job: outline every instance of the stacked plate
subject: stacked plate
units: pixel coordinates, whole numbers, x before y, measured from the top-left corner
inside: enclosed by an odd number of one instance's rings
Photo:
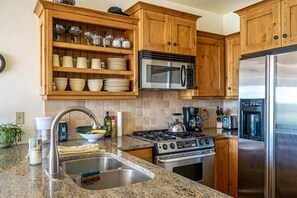
[[[126,63],[126,59],[124,58],[109,58],[108,57],[107,62],[108,69],[113,70],[127,70]]]
[[[118,92],[129,91],[130,89],[130,81],[129,79],[117,78],[105,78],[104,81],[104,90],[110,92]]]

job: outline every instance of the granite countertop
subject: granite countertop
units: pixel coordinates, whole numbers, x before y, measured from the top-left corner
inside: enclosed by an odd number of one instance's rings
[[[230,138],[238,139],[238,130],[226,130],[214,128],[207,128],[209,129],[204,129],[202,133],[206,135],[213,136],[215,139],[216,140]]]
[[[44,159],[42,165],[30,166],[26,157],[28,145],[18,145],[11,148],[0,150],[0,197],[89,197],[163,197],[229,197],[229,196],[171,172],[133,156],[121,150],[129,150],[133,149],[151,147],[152,143],[124,136],[120,138],[103,139],[97,142],[100,148],[109,152],[119,160],[127,164],[137,170],[149,176],[154,177],[151,180],[130,185],[102,190],[89,190],[78,187],[65,172],[61,168],[61,172],[62,179],[57,181],[50,181],[43,170],[47,167],[47,159]],[[78,141],[68,141],[65,145],[80,145],[86,143],[83,139]],[[80,158],[88,157],[88,155],[79,155]],[[47,152],[48,144],[42,152]],[[102,152],[98,155],[107,155]]]

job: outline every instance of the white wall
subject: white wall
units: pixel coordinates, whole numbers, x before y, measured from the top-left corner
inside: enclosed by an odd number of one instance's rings
[[[223,16],[215,13],[195,8],[171,2],[164,0],[141,0],[141,1],[169,8],[186,12],[202,16],[202,18],[198,19],[197,23],[197,27],[200,31],[201,30],[214,33],[223,34]],[[90,0],[76,0],[76,5],[79,6],[103,11],[107,11],[109,7],[114,6],[120,7],[124,11],[140,0],[109,0],[101,1],[103,0],[98,1]]]
[[[15,112],[25,112],[25,124],[22,126],[26,133],[23,137],[23,142],[27,142],[29,137],[35,134],[33,122],[34,118],[44,114],[44,103],[39,95],[39,39],[38,18],[33,12],[37,0],[1,0],[0,13],[0,52],[5,58],[7,62],[6,69],[0,75],[0,124],[15,121]],[[198,22],[198,29],[205,31],[221,34],[223,33],[223,16],[213,13],[163,0],[142,0],[146,2],[203,16]],[[85,0],[77,0],[77,6],[81,6],[105,11],[112,6],[119,6],[124,10],[128,8],[139,0],[107,0],[103,1]]]
[[[234,13],[229,13],[223,16],[223,34],[226,35],[227,35],[241,31],[240,30],[240,19],[239,15],[238,15]]]
[[[36,1],[34,0],[1,0],[0,13],[0,52],[5,58],[7,63],[6,68],[0,75],[0,124],[15,121],[15,112],[25,112],[25,124],[22,126],[26,133],[23,137],[23,142],[28,142],[28,137],[34,134],[33,119],[35,117],[43,115],[43,103],[39,95],[39,44],[38,19],[33,12]]]

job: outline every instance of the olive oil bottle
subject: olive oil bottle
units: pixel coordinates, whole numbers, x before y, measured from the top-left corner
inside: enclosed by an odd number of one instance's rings
[[[105,137],[111,137],[112,129],[111,131],[112,123],[111,118],[109,114],[109,111],[107,111],[104,118],[104,125],[107,126],[107,131],[105,135]]]

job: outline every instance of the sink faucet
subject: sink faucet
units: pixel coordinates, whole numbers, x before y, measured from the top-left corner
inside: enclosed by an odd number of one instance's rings
[[[69,107],[64,110],[58,113],[55,117],[52,123],[51,128],[51,140],[50,145],[49,158],[48,175],[50,179],[58,179],[60,178],[59,161],[58,149],[57,148],[56,135],[58,132],[58,124],[62,117],[66,114],[73,111],[77,111],[82,112],[88,115],[93,121],[92,129],[99,129],[101,126],[97,120],[95,115],[88,109],[83,107]]]

